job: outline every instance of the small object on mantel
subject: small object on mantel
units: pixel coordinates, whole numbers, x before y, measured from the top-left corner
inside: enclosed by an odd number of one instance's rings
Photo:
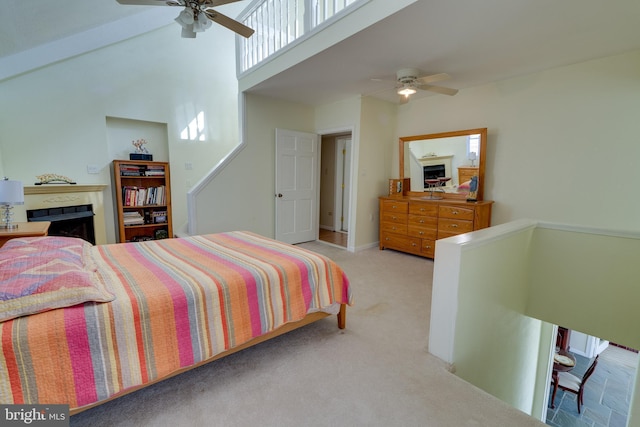
[[[36,176],[39,181],[34,183],[34,185],[53,184],[77,184],[72,179],[62,175],[49,173],[45,174]]]

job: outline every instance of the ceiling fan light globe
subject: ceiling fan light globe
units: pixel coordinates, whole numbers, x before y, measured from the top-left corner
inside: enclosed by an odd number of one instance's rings
[[[193,27],[195,32],[202,32],[209,28],[211,26],[211,22],[203,12],[199,12],[197,19],[194,22]]]
[[[184,28],[186,26],[193,25],[194,21],[193,11],[189,8],[185,8],[178,16],[175,20],[178,23]]]
[[[416,93],[417,92],[416,89],[415,89],[411,87],[403,87],[398,89],[397,94],[400,95],[407,97]]]
[[[194,32],[193,27],[193,25],[189,25],[191,26],[183,26],[181,33],[181,37],[184,38],[196,38],[196,32]]]

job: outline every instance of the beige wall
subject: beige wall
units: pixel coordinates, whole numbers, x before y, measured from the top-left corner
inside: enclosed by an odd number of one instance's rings
[[[542,266],[531,271],[531,288],[527,310],[529,315],[557,324],[633,348],[640,349],[640,337],[635,326],[640,324],[640,312],[637,308],[640,297],[640,287],[636,286],[640,279],[640,264],[637,259],[640,252],[640,234],[634,238],[628,235],[615,236],[601,234],[542,228],[537,228],[532,244],[532,264]]]
[[[634,285],[640,275],[639,265],[631,259],[640,251],[640,233],[621,233],[520,220],[493,227],[468,235],[438,241],[434,273],[429,345],[429,351],[453,365],[457,375],[523,411],[539,418],[544,419],[551,366],[551,353],[555,343],[552,325],[557,324],[635,348],[640,348],[636,327],[639,315],[635,303],[640,297],[640,290]],[[632,411],[632,420],[637,417],[640,396],[635,392]],[[636,374],[635,384],[637,388],[639,379]]]
[[[395,125],[396,105],[374,99],[356,97],[314,109],[296,104],[253,95],[245,95],[245,142],[243,147],[228,165],[220,169],[215,177],[198,193],[196,219],[197,225],[196,234],[236,229],[248,229],[270,236],[275,236],[275,203],[273,197],[275,190],[275,161],[274,152],[276,128],[323,134],[342,132],[348,130],[352,132],[353,156],[352,188],[358,191],[352,195],[350,214],[356,220],[351,222],[350,235],[350,248],[355,250],[377,244],[378,238],[378,210],[377,197],[385,192],[388,183],[387,178],[391,166],[384,147],[395,138]]]
[[[527,217],[556,222],[639,231],[640,198],[635,197],[637,183],[636,164],[640,151],[637,136],[640,132],[640,123],[637,118],[640,83],[637,71],[640,67],[640,50],[628,53],[558,68],[478,87],[461,90],[455,97],[431,96],[399,107],[398,120],[399,136],[481,127],[488,127],[487,165],[485,199],[494,199],[493,224]],[[398,158],[392,143],[389,147],[389,155]],[[393,161],[393,175],[397,174],[397,160]]]
[[[237,81],[235,75],[234,33],[215,25],[194,40],[180,39],[178,26],[170,25],[147,34],[5,80],[0,83],[0,169],[9,176],[30,185],[35,182],[35,176],[45,173],[56,173],[68,176],[82,184],[106,184],[110,186],[104,191],[109,242],[115,241],[112,210],[111,183],[109,164],[114,157],[110,150],[113,146],[131,145],[130,133],[125,141],[111,141],[107,124],[108,118],[161,124],[165,128],[164,147],[156,147],[160,158],[167,154],[172,163],[172,197],[174,205],[174,229],[186,221],[186,191],[238,143]],[[205,141],[180,141],[180,133],[198,111],[204,111],[208,135]],[[136,138],[149,138],[151,152],[158,140],[141,130]],[[98,165],[99,174],[88,174],[87,165]],[[185,170],[186,161],[192,164],[192,170]]]
[[[357,186],[357,207],[357,211],[351,213],[356,219],[352,227],[356,237],[355,249],[376,245],[379,240],[379,208],[378,197],[388,193],[388,180],[390,169],[390,161],[382,147],[395,141],[396,127],[396,105],[373,98],[364,97],[362,103],[358,155]]]
[[[196,218],[197,228],[194,234],[199,234],[235,230],[248,230],[271,237],[275,237],[275,154],[275,128],[281,128],[306,132],[313,131],[314,115],[311,108],[259,96],[246,95],[244,103],[245,109],[245,126],[243,146],[228,166],[220,169],[216,176],[199,192],[196,204]]]

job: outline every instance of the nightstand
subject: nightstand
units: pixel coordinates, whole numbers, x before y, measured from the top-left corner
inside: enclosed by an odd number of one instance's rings
[[[24,237],[31,237],[46,236],[51,222],[43,221],[41,222],[24,222],[16,223],[19,228],[9,229],[0,229],[0,247],[4,245],[9,240],[13,238]]]

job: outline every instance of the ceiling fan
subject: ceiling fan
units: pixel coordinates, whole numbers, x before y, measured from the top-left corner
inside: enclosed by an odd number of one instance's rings
[[[430,83],[450,78],[449,74],[441,73],[432,75],[420,76],[419,70],[412,68],[407,68],[397,71],[396,76],[397,76],[396,85],[397,93],[400,97],[400,103],[404,103],[408,102],[410,96],[414,94],[419,90],[429,91],[452,96],[456,94],[459,90],[446,87],[438,86],[430,84]]]
[[[116,0],[121,4],[125,5],[170,6],[180,6],[185,7],[175,20],[182,26],[182,32],[181,34],[183,38],[195,38],[197,32],[202,32],[211,26],[211,21],[215,22],[229,29],[246,38],[250,37],[254,32],[254,30],[237,21],[214,10],[213,7],[236,2],[241,0],[133,0]]]

